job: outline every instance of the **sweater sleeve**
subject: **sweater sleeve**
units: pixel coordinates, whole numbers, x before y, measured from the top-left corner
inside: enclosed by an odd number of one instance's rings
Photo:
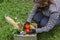
[[[57,20],[59,17],[59,13],[55,6],[53,5],[51,5],[49,9],[50,10],[52,14],[51,14],[48,22],[45,27],[39,28],[36,29],[36,33],[47,32],[51,30],[53,27],[54,29],[54,27],[56,24]]]
[[[31,21],[37,10],[37,7],[34,6],[28,17],[27,21],[30,22],[31,22]]]

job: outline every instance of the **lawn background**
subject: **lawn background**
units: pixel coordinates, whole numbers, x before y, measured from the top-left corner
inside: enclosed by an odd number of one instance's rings
[[[20,21],[22,25],[23,25],[26,20],[28,16],[28,15],[33,7],[33,3],[34,5],[33,0],[0,0],[0,40],[14,40],[13,36],[14,34],[15,32],[16,34],[16,30],[14,30],[13,26],[10,24],[6,22],[5,17],[6,15],[11,17],[12,18],[16,21],[15,17],[16,18],[17,16],[18,20],[19,21]],[[38,37],[37,35],[38,40],[60,40],[60,27],[58,26],[56,26],[53,30],[47,33],[42,33],[38,34]]]

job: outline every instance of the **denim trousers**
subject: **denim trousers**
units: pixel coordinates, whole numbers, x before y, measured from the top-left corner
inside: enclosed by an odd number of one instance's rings
[[[33,20],[34,20],[42,26],[44,27],[48,22],[49,21],[49,17],[48,16],[44,16],[42,12],[39,12],[35,14],[33,18]],[[58,20],[57,18],[57,22],[56,25],[59,24],[60,24],[60,16]]]

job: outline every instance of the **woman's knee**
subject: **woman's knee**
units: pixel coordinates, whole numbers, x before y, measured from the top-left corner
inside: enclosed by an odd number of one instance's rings
[[[34,14],[33,20],[35,20],[37,22],[41,21],[41,20],[43,17],[43,13],[39,12],[38,13],[37,12],[35,16]]]
[[[41,23],[40,23],[42,27],[46,26],[47,23],[49,19],[48,17],[44,17],[41,21]]]

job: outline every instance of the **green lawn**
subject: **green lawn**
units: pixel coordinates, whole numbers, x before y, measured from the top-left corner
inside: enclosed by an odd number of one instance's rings
[[[27,17],[33,6],[33,4],[32,0],[0,0],[0,40],[13,40],[13,36],[15,32],[16,34],[16,30],[14,30],[12,25],[6,22],[5,17],[4,19],[5,15],[9,16],[15,20],[16,21],[15,17],[16,19],[16,16],[21,23],[23,25],[27,18]],[[60,27],[58,26],[56,26],[53,30],[47,33],[42,33],[38,34],[38,40],[60,40]]]

